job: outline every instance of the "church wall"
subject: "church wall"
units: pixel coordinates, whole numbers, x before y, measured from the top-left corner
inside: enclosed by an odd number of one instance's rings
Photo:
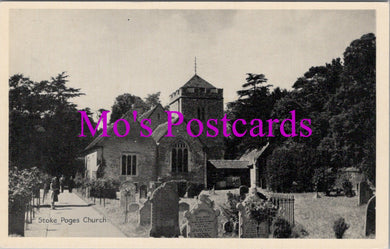
[[[145,122],[146,125],[150,127],[154,130],[157,126],[163,123],[167,122],[167,114],[161,106],[159,105],[153,112],[149,118],[147,118],[151,120],[151,125],[147,122]]]
[[[110,138],[106,138],[103,143],[103,156],[105,163],[104,175],[121,181],[130,180],[139,183],[145,183],[156,180],[156,155],[157,147],[155,141],[150,137],[141,137],[139,133],[140,129],[139,125],[129,121],[131,129],[127,137],[118,137],[113,133]],[[121,175],[121,158],[123,154],[136,155],[137,159],[137,172],[136,176],[126,175]],[[118,122],[118,129],[120,134],[124,134],[124,127],[123,122]]]
[[[178,128],[173,128],[172,132],[175,137],[164,137],[159,141],[158,150],[158,175],[162,177],[168,177],[172,179],[183,179],[194,182],[200,183],[204,184],[205,157],[202,144],[197,138],[193,138],[188,135],[185,130],[185,126],[183,124]],[[183,172],[181,173],[172,172],[171,165],[171,152],[174,145],[179,141],[183,141],[187,146],[189,150],[189,154],[188,173]]]

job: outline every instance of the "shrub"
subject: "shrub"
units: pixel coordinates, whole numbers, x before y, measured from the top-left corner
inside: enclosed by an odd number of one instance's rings
[[[225,216],[227,220],[234,222],[238,222],[238,212],[237,205],[240,201],[240,195],[234,194],[230,192],[228,192],[227,195],[227,200],[224,204],[220,205],[221,213],[222,211],[223,216]]]
[[[344,218],[339,218],[334,222],[333,229],[335,233],[336,238],[340,239],[344,237],[343,236],[345,232],[349,227],[350,226],[346,223]]]
[[[245,207],[246,211],[250,218],[255,220],[260,223],[266,221],[270,222],[274,217],[275,219],[278,210],[277,206],[274,205],[271,201],[265,200],[258,198],[258,196],[249,196],[251,197],[245,199]]]
[[[85,184],[91,187],[90,194],[91,197],[116,199],[116,190],[118,189],[119,183],[119,182],[113,179],[107,178],[100,178],[98,179],[94,179],[90,181],[86,180]]]
[[[276,238],[288,238],[291,236],[292,230],[290,225],[288,221],[282,218],[279,218],[275,219],[272,226],[273,226],[273,237]]]
[[[348,197],[353,197],[354,194],[353,193],[352,187],[353,187],[351,182],[349,180],[345,179],[342,184],[343,190],[344,190],[344,194]]]

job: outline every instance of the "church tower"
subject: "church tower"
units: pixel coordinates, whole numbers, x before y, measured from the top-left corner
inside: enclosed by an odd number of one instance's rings
[[[170,95],[170,110],[181,112],[187,122],[191,119],[197,119],[202,121],[204,129],[202,135],[199,137],[203,143],[207,146],[207,159],[222,159],[224,148],[221,119],[223,118],[223,89],[219,89],[200,77],[196,74],[186,83],[176,91]],[[218,123],[216,126],[214,122],[210,123],[217,127],[219,131],[218,137],[206,137],[207,125],[207,119],[217,119]],[[194,121],[190,126],[195,128],[193,129],[195,135],[199,130]],[[211,129],[209,134],[213,135],[214,133]]]

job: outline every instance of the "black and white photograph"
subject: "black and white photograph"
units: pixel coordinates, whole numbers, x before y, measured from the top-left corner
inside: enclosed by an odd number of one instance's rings
[[[389,57],[377,48],[379,26],[377,4],[370,8],[274,8],[173,8],[162,8],[156,4],[141,7],[100,8],[9,8],[8,13],[8,81],[2,84],[8,97],[7,121],[8,131],[8,191],[8,237],[61,238],[212,238],[240,240],[244,238],[291,241],[299,239],[357,239],[376,242],[378,229],[377,203],[387,201],[381,197],[388,188],[388,155],[383,155],[384,164],[378,163],[378,138],[383,133],[387,140],[388,130],[377,130],[380,125],[378,115],[388,121],[388,113],[378,113],[379,85],[388,92],[388,78],[377,82],[377,56]],[[378,178],[379,171],[387,176]],[[388,42],[383,51],[388,53]]]

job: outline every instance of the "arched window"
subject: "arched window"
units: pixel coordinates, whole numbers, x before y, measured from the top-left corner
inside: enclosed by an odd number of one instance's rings
[[[184,172],[188,172],[188,149],[185,143],[181,142],[177,142],[172,149],[171,154],[171,166],[172,172],[178,172],[176,173]]]

